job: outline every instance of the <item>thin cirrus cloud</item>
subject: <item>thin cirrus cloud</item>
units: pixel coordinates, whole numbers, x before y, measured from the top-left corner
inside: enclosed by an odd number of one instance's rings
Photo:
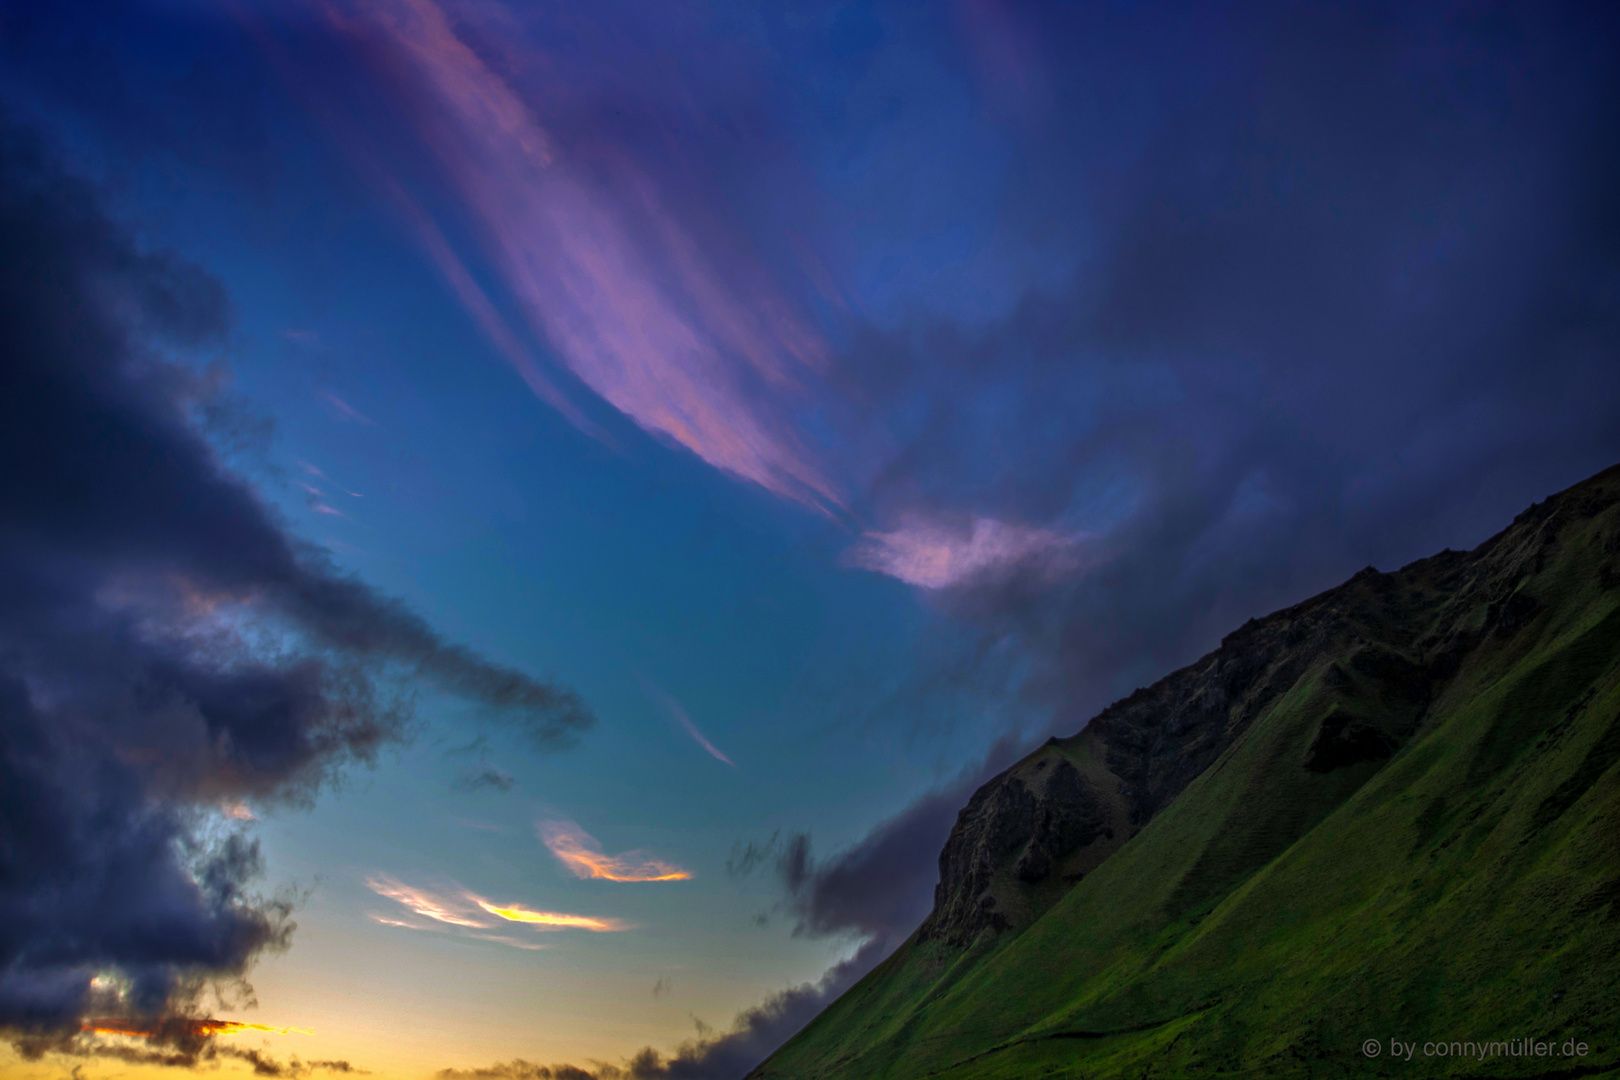
[[[641,680],[644,692],[658,704],[689,736],[711,756],[729,766],[735,767],[735,763],[712,743],[695,724],[680,703],[670,694],[644,677]]]
[[[377,422],[359,411],[345,400],[334,393],[328,391],[321,393],[321,398],[341,415],[349,419],[371,426],[377,426]]]
[[[891,576],[912,585],[929,590],[945,589],[1017,568],[1031,568],[1046,576],[1060,576],[1081,566],[1081,537],[1061,534],[1051,530],[1009,523],[986,517],[974,517],[965,528],[915,516],[891,532],[867,532],[845,557],[849,564]]]
[[[599,843],[574,822],[560,820],[548,820],[537,823],[536,830],[542,842],[569,871],[579,878],[588,879],[596,878],[620,882],[663,882],[687,880],[692,876],[688,871],[638,850],[614,856],[604,854]]]
[[[408,886],[386,875],[378,875],[368,879],[366,883],[371,890],[379,895],[395,901],[417,915],[445,924],[469,928],[487,928],[495,924],[476,915],[476,906],[459,899]],[[387,921],[381,918],[374,920],[392,925],[419,927],[421,925],[402,920]]]
[[[520,923],[539,929],[582,929],[594,932],[609,932],[629,928],[621,920],[533,910],[518,904],[500,906],[483,899],[474,897],[476,903],[484,910],[504,920]]]
[[[494,34],[479,19],[501,19],[498,8],[451,7],[440,0],[305,0],[350,47],[448,182],[449,199],[420,199],[369,130],[284,60],[284,70],[306,104],[326,121],[359,169],[380,188],[477,326],[538,396],[590,435],[605,437],[537,363],[452,235],[470,236],[482,263],[529,329],[580,382],[644,429],[687,448],[707,464],[787,500],[842,516],[849,503],[832,463],[803,438],[799,418],[827,413],[820,377],[831,364],[829,344],[747,260],[694,224],[698,220],[643,166],[634,146],[612,140],[601,125],[585,140],[554,136],[544,110],[546,88],[519,84],[508,72],[543,73],[557,60],[505,30]],[[932,591],[1016,564],[1054,575],[1081,567],[1076,539],[1043,529],[976,517],[967,533],[915,523],[863,534],[844,561]],[[1039,71],[1017,26],[997,23],[991,67],[1015,74],[1020,94],[1035,94]],[[681,725],[716,759],[731,762],[685,719]],[[498,67],[477,45],[483,37],[500,38]],[[464,230],[453,230],[442,209],[449,206]]]
[[[580,929],[595,932],[609,932],[630,929],[630,924],[618,919],[536,910],[517,903],[501,904],[464,889],[451,893],[441,893],[407,885],[387,875],[378,874],[367,879],[366,884],[372,891],[401,905],[418,918],[396,917],[371,912],[368,917],[379,924],[407,929],[432,930],[434,922],[469,931],[486,931],[499,927],[502,922],[519,923],[536,930]],[[476,938],[527,948],[535,946],[515,939],[486,933],[471,933]]]
[[[450,181],[488,261],[536,335],[547,341],[579,380],[643,428],[681,445],[709,464],[791,500],[832,513],[844,496],[783,415],[804,403],[806,378],[825,369],[829,351],[823,339],[754,271],[725,275],[625,146],[599,147],[587,156],[560,149],[515,87],[471,48],[436,0],[385,0],[360,7],[315,0],[331,25],[357,46]],[[543,398],[580,420],[534,372],[435,219],[387,172],[368,160],[362,167],[387,187],[423,245],[477,323]],[[544,71],[543,56],[533,55],[519,68]]]

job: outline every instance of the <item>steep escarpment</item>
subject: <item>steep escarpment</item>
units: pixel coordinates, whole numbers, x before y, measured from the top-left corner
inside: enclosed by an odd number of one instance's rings
[[[1589,1045],[1579,1076],[1619,1066],[1620,986],[1620,468],[1531,507],[1502,532],[1469,553],[1445,552],[1388,574],[1369,569],[1332,590],[1237,629],[1213,653],[1105,710],[1074,737],[1053,740],[982,787],[962,811],[944,852],[934,909],[913,938],[758,1070],[759,1077],[1019,1076],[1069,1070],[1075,1075],[1364,1075],[1366,1038],[1532,1029]],[[1532,1076],[1547,1071],[1546,1061],[1461,1062],[1403,1061],[1403,1075]]]
[[[1394,576],[1367,569],[1340,587],[1238,629],[1206,657],[1111,706],[1074,737],[1053,740],[979,789],[961,813],[940,859],[941,876],[932,912],[921,928],[919,938],[967,945],[985,930],[998,931],[1029,924],[1067,890],[1053,884],[1072,885],[1148,822],[1300,680],[1317,667],[1336,698],[1305,763],[1319,773],[1389,757],[1418,723],[1436,676],[1422,664],[1419,640],[1442,608],[1443,590],[1426,587],[1430,573],[1453,558],[1447,553]]]
[[[1130,811],[1116,779],[1086,745],[1065,746],[1054,740],[980,788],[961,812],[940,859],[941,875],[932,912],[917,933],[920,941],[941,940],[959,946],[970,944],[983,930],[999,931],[1027,924],[1132,834]]]

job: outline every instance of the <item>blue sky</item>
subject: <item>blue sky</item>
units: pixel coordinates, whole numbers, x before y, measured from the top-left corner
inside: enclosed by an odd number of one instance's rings
[[[295,897],[296,932],[176,969],[148,1001],[115,943],[51,971],[60,1030],[79,1033],[91,1007],[233,1019],[314,1034],[233,1033],[218,1044],[413,1077],[522,1060],[618,1066],[648,1045],[685,1076],[729,1075],[765,1053],[908,934],[929,905],[939,843],[972,787],[1036,742],[1200,654],[1238,623],[1376,566],[1479,542],[1526,505],[1620,458],[1620,236],[1608,197],[1616,170],[1613,20],[1585,8],[1070,3],[589,5],[456,0],[88,1],[0,17],[6,124],[43,147],[45,202],[10,201],[17,221],[66,238],[74,213],[105,218],[102,246],[54,241],[48,251],[115,287],[84,294],[128,356],[84,383],[171,426],[186,467],[220,480],[297,569],[234,569],[232,549],[152,564],[134,526],[108,526],[75,603],[98,619],[160,621],[190,664],[224,664],[196,635],[237,634],[234,668],[326,672],[325,705],[380,718],[381,742],[354,733],[250,785],[228,761],[173,787],[109,734],[105,760],[186,836],[257,842],[263,868],[230,864],[255,897]],[[151,1068],[105,1048],[165,1043],[106,1031],[3,1061],[20,1076]],[[544,841],[544,822],[576,826],[614,867],[674,867],[682,880],[585,878]],[[174,552],[207,546],[231,515],[196,495],[198,511],[165,519]],[[177,972],[252,980],[258,1007],[185,998]],[[557,704],[533,705],[547,743],[496,684],[573,690],[595,725]],[[46,522],[102,510],[64,488],[7,505]],[[149,400],[133,359],[202,377]],[[361,630],[320,605],[346,581],[365,598]],[[537,930],[511,912],[588,915],[608,928]],[[0,1028],[45,1006],[0,985]],[[85,439],[113,475],[116,430],[92,427]],[[815,858],[797,877],[785,857],[805,835]],[[169,257],[213,285],[172,286]],[[40,305],[7,293],[12,326]],[[38,628],[17,615],[2,631],[17,643]],[[430,644],[397,645],[419,615]],[[5,564],[40,573],[32,547]],[[207,902],[247,913],[242,892]]]

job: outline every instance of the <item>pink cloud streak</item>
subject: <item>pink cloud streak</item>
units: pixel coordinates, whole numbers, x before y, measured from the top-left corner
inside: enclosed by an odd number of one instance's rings
[[[825,367],[827,345],[773,292],[756,280],[744,285],[725,278],[649,176],[621,150],[601,149],[589,162],[566,159],[515,89],[464,42],[436,0],[380,0],[350,14],[329,3],[325,12],[393,82],[400,104],[453,183],[485,250],[536,335],[550,342],[563,362],[583,383],[643,428],[673,440],[709,464],[788,499],[828,511],[843,504],[839,490],[783,417],[803,394],[803,378]],[[435,264],[485,333],[545,401],[567,412],[561,396],[534,369],[430,216],[389,182]]]
[[[688,735],[713,757],[735,769],[735,763],[709,741],[690,718],[686,711],[673,696],[644,677],[639,676],[644,692],[666,711],[683,729]]]
[[[882,573],[921,588],[932,590],[946,589],[1018,564],[1033,564],[1049,576],[1058,576],[1080,567],[1080,538],[1041,528],[1012,524],[985,517],[974,517],[965,530],[920,517],[906,520],[900,528],[887,532],[869,532],[845,555],[849,564]]]

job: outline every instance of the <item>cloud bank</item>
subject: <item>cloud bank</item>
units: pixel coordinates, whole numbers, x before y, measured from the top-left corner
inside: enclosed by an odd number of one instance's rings
[[[410,704],[395,687],[402,676],[470,702],[547,748],[565,747],[593,722],[589,708],[572,690],[490,662],[439,635],[414,612],[334,568],[321,553],[290,535],[252,488],[225,467],[201,431],[225,420],[211,381],[173,356],[221,346],[231,311],[222,287],[200,269],[165,253],[145,251],[101,211],[95,191],[60,171],[37,136],[0,122],[0,439],[0,456],[13,464],[0,478],[0,834],[0,1031],[27,1054],[92,1052],[80,1025],[85,1017],[145,1020],[192,1016],[208,982],[240,980],[261,953],[286,947],[293,929],[290,902],[253,891],[263,866],[258,846],[243,830],[252,804],[301,803],[408,731]],[[212,1033],[198,1029],[141,1051],[186,1062],[238,1051],[211,1045]]]

